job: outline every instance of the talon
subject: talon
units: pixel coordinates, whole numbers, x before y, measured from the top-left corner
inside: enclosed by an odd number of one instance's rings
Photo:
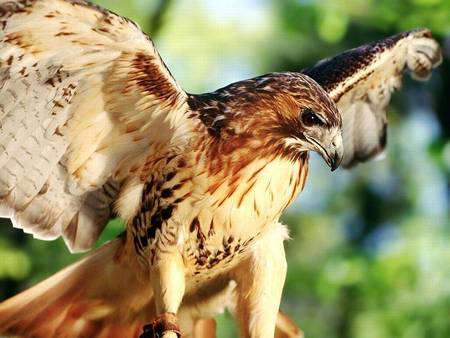
[[[168,312],[162,314],[154,319],[152,323],[148,324],[143,327],[143,332],[139,338],[170,338],[174,337],[181,338],[181,332],[178,323],[176,314]]]
[[[144,325],[143,329],[143,333],[138,337],[140,338],[154,338],[154,336],[153,325],[151,324],[146,324],[148,325]]]

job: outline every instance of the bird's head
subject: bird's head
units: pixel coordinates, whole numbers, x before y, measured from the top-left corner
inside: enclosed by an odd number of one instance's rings
[[[282,73],[278,76],[286,77],[285,81],[276,82],[284,84],[277,91],[281,94],[276,98],[277,105],[274,111],[274,124],[273,132],[281,137],[284,152],[288,155],[306,151],[314,151],[321,155],[333,171],[340,165],[343,157],[343,145],[341,132],[342,124],[341,116],[335,104],[322,87],[313,80],[305,75],[297,73]]]
[[[193,110],[197,111],[198,115],[207,128],[211,135],[217,139],[222,148],[231,151],[242,148],[242,145],[254,150],[255,156],[261,151],[265,154],[271,154],[278,153],[290,159],[295,159],[309,150],[319,153],[333,170],[339,166],[343,156],[343,149],[341,131],[342,122],[340,114],[335,104],[321,86],[307,76],[299,73],[284,72],[282,73],[273,73],[252,79],[238,82],[223,88],[213,93],[190,97],[190,105]]]

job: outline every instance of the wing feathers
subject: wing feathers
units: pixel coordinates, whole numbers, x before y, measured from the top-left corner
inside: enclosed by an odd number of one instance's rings
[[[442,62],[442,55],[439,46],[435,40],[431,39],[431,35],[429,31],[421,38],[412,39],[407,52],[407,62],[406,60],[407,67],[411,72],[412,77],[417,80],[428,80],[431,75],[431,70]]]
[[[426,29],[418,29],[394,36],[380,41],[347,51],[330,59],[324,60],[304,72],[321,84],[334,100],[342,114],[343,120],[344,155],[342,165],[348,167],[362,161],[369,160],[384,150],[386,142],[386,128],[387,118],[385,109],[390,101],[392,92],[400,87],[404,70],[410,71],[413,78],[419,80],[425,80],[429,78],[432,70],[441,62],[442,56],[438,43],[432,39],[430,31]]]
[[[25,0],[19,1],[0,1],[0,202],[5,215],[13,216],[14,225],[41,238],[51,239],[62,235],[71,249],[76,251],[89,248],[95,241],[109,218],[112,204],[118,192],[117,186],[127,178],[127,170],[120,167],[127,157],[126,165],[139,162],[144,150],[151,151],[151,145],[162,140],[168,142],[183,121],[185,94],[178,86],[161,60],[151,41],[130,21],[84,1],[78,0]]]

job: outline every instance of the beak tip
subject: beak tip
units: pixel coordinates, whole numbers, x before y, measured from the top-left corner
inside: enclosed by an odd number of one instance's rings
[[[337,162],[335,162],[331,164],[330,167],[331,171],[333,172],[338,169],[339,165],[339,163]]]
[[[333,172],[338,169],[342,161],[342,156],[340,156],[337,152],[336,154],[332,159],[331,157],[329,165],[332,172]]]
[[[323,145],[318,141],[310,136],[305,138],[311,143],[313,150],[317,151],[327,164],[333,173],[340,165],[344,158],[344,152],[342,138],[340,133],[338,133],[331,142],[321,142],[327,145]]]

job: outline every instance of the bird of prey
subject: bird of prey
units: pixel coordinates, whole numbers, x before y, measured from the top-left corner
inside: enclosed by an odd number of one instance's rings
[[[117,215],[126,223],[123,235],[36,286],[0,304],[0,334],[27,337],[139,337],[170,337],[189,336],[189,325],[194,317],[209,317],[223,305],[223,295],[233,288],[232,304],[243,337],[273,337],[286,270],[283,242],[287,237],[287,230],[277,219],[302,189],[308,174],[308,151],[316,151],[334,171],[341,162],[346,166],[371,158],[384,148],[386,139],[386,108],[392,91],[399,87],[404,70],[409,70],[415,79],[426,79],[441,59],[440,49],[427,29],[411,31],[342,54],[304,71],[273,73],[235,83],[207,94],[191,95],[182,90],[164,64],[150,39],[131,21],[83,0],[0,0],[0,215],[11,218],[14,226],[45,240],[62,237],[72,252],[91,249],[110,217]]]

